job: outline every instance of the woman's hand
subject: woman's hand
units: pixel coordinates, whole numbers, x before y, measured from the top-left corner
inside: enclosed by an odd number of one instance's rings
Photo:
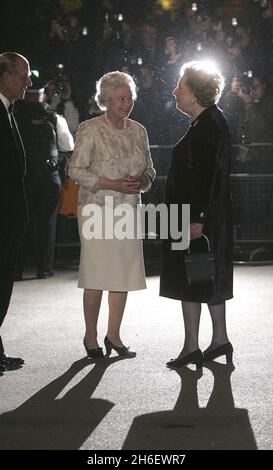
[[[128,175],[124,177],[116,179],[112,179],[101,177],[99,179],[99,183],[100,189],[108,189],[127,194],[136,194],[140,192],[141,183],[142,181],[142,177],[138,176],[132,176]]]
[[[131,176],[129,175],[123,178],[117,179],[116,178],[115,182],[117,185],[117,191],[128,194],[133,194],[138,193],[140,192],[141,182],[141,177],[137,176]]]
[[[196,238],[200,238],[202,235],[204,224],[196,223],[191,223],[190,226],[190,238],[191,240]]]

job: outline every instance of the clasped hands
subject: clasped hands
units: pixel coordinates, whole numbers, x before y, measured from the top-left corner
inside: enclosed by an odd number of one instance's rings
[[[117,179],[116,182],[118,186],[118,191],[124,193],[128,194],[132,194],[139,193],[140,191],[141,186],[142,182],[142,176],[137,176],[126,175],[125,177]]]

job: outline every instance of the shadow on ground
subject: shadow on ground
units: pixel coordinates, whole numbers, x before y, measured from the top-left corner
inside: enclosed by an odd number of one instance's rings
[[[82,445],[112,408],[114,404],[107,400],[91,398],[106,370],[113,363],[122,359],[116,357],[102,359],[95,364],[90,359],[85,358],[75,362],[65,373],[50,383],[15,410],[0,415],[0,437],[1,449],[29,449],[33,450],[40,449],[48,450],[53,449],[79,449]],[[80,382],[66,393],[62,398],[56,398],[72,379],[84,368],[91,364],[95,365]]]
[[[198,402],[197,385],[198,381],[202,376],[202,372],[196,372],[186,367],[176,370],[181,379],[181,392],[173,410],[147,414],[136,417],[133,422],[122,449],[178,449],[182,450],[203,449],[221,449],[225,450],[240,449],[257,449],[255,440],[250,423],[247,410],[235,408],[230,380],[234,367],[214,362],[205,364],[214,375],[214,386],[206,408],[199,408]]]

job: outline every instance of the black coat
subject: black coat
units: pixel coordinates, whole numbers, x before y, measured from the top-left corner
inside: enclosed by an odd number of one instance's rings
[[[27,206],[24,181],[26,170],[25,156],[23,147],[17,150],[12,130],[6,110],[0,99],[0,157],[1,161],[0,168],[1,181],[0,188],[0,201],[1,207],[0,228],[0,232],[8,234],[11,236],[19,236],[23,234],[25,230],[27,222]]]
[[[0,285],[0,327],[3,322],[8,309],[13,286],[15,270],[20,239],[26,228],[28,216],[24,181],[26,168],[24,148],[19,136],[17,140],[10,124],[8,115],[5,107],[0,99],[0,175],[1,179],[0,184]],[[3,352],[3,345],[0,338],[0,352]]]
[[[184,264],[184,251],[172,251],[171,246],[172,239],[165,240],[163,245],[161,279],[160,284],[160,295],[176,299],[193,302],[204,302],[210,304],[217,304],[233,297],[233,242],[232,205],[229,182],[231,155],[231,146],[229,130],[225,118],[217,106],[213,105],[203,111],[192,123],[187,133],[174,147],[172,161],[166,184],[166,204],[190,204],[191,223],[204,223],[203,233],[209,238],[216,263],[216,280],[213,285],[203,286],[189,286],[186,279]],[[194,244],[203,243],[195,239]]]

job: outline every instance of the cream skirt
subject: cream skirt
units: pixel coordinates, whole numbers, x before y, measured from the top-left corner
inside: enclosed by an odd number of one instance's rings
[[[123,292],[146,289],[145,274],[142,245],[142,240],[135,238],[131,239],[125,238],[121,240],[115,237],[112,239],[100,239],[94,238],[88,239],[83,234],[83,224],[87,221],[88,217],[83,216],[79,208],[78,215],[78,220],[81,243],[81,250],[78,287],[86,289],[92,289]],[[101,207],[102,213],[102,220],[105,220],[105,206]],[[134,208],[134,220],[136,220],[136,211]],[[103,221],[103,231],[105,226]]]

